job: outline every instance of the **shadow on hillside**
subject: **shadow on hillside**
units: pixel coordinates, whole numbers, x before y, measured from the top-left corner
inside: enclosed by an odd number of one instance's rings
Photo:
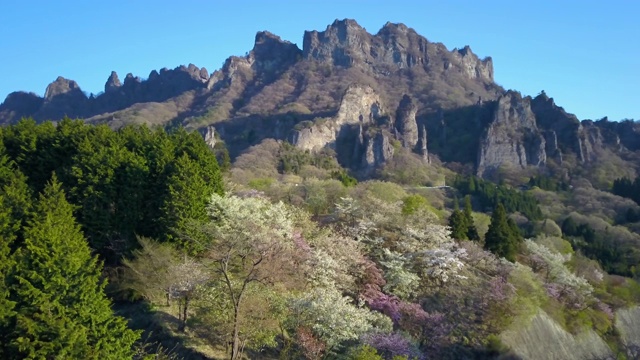
[[[173,359],[198,360],[209,360],[213,359],[193,349],[189,348],[185,345],[185,339],[172,333],[171,328],[177,328],[179,323],[177,318],[165,312],[151,310],[146,302],[128,303],[123,302],[114,304],[114,309],[117,315],[121,316],[128,320],[130,328],[136,330],[142,330],[141,343],[145,350],[151,353],[161,353],[168,356],[162,358]]]

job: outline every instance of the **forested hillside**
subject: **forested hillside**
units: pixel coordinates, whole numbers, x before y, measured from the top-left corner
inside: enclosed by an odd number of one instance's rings
[[[611,207],[579,204],[583,197],[620,202],[616,211],[623,215],[638,208],[617,197],[576,183],[572,188],[532,178],[519,190],[507,184],[498,185],[473,177],[460,177],[438,164],[432,164],[428,178],[447,177],[457,188],[427,188],[405,181],[405,185],[379,180],[357,181],[328,154],[306,152],[282,142],[266,141],[240,156],[226,173],[219,170],[216,155],[199,134],[177,129],[168,131],[131,126],[115,130],[67,119],[55,124],[25,120],[1,130],[0,223],[2,227],[0,309],[2,358],[96,358],[232,359],[251,358],[433,359],[486,358],[524,354],[514,336],[542,313],[570,337],[590,333],[603,344],[591,354],[621,356],[633,350],[634,342],[621,335],[614,313],[640,303],[640,285],[635,281],[638,237],[628,222],[599,227]]]
[[[128,73],[123,82],[112,71],[101,94],[87,96],[75,81],[57,77],[42,96],[14,91],[0,106],[0,233],[0,359],[314,359],[389,360],[440,359],[636,359],[640,354],[640,121],[579,120],[542,91],[535,97],[504,89],[494,81],[493,59],[477,57],[468,46],[453,49],[429,40],[403,24],[386,23],[375,35],[352,20],[336,20],[323,31],[305,31],[302,48],[264,30],[256,34],[254,48],[244,56],[230,56],[215,73],[192,65],[151,72],[146,80]]]

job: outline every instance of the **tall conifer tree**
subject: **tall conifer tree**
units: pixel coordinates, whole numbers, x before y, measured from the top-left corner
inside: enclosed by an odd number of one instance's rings
[[[492,252],[498,256],[503,257],[510,261],[515,261],[515,258],[521,238],[515,231],[513,227],[515,223],[510,224],[504,207],[500,202],[494,210],[491,218],[491,222],[487,233],[485,237],[485,243],[484,248]]]
[[[6,336],[1,346],[6,359],[30,358],[39,359],[125,359],[133,357],[131,347],[139,335],[127,328],[125,320],[114,315],[103,291],[105,284],[101,279],[101,266],[96,257],[91,255],[89,247],[72,214],[72,207],[67,201],[55,176],[44,190],[24,231],[24,243],[14,254],[16,266],[11,285],[11,300],[16,302],[16,315],[12,317],[10,326],[4,330]]]

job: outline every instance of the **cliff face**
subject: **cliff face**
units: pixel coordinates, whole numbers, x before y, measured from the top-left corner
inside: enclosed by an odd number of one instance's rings
[[[375,35],[369,34],[353,20],[346,19],[341,21],[337,20],[324,31],[308,31],[304,33],[303,50],[303,56],[307,59],[312,59],[322,62],[327,62],[335,66],[367,68],[377,73],[384,74],[395,69],[405,69],[419,67],[431,72],[438,72],[442,73],[455,72],[463,74],[470,79],[479,79],[489,82],[493,82],[493,66],[491,58],[479,59],[468,46],[460,50],[448,51],[442,44],[430,42],[403,24],[388,23]]]
[[[91,123],[106,123],[116,128],[129,123],[145,123],[157,125],[179,124],[204,131],[212,125],[235,155],[264,138],[289,139],[302,148],[311,150],[330,146],[338,150],[341,163],[368,169],[387,160],[393,148],[385,145],[399,141],[401,146],[416,152],[428,163],[430,153],[446,162],[474,163],[479,176],[488,176],[504,165],[519,169],[529,166],[544,166],[548,159],[560,163],[570,155],[582,163],[596,162],[603,151],[640,150],[640,126],[632,122],[610,123],[605,120],[580,122],[575,116],[566,112],[543,93],[532,100],[512,91],[506,92],[493,82],[493,66],[491,58],[480,59],[469,47],[449,50],[442,44],[430,41],[403,24],[386,23],[376,34],[368,33],[355,20],[337,20],[322,31],[305,31],[302,49],[266,31],[256,33],[254,47],[244,56],[232,56],[213,74],[192,64],[151,72],[146,80],[128,73],[122,80],[114,71],[108,77],[102,94],[87,97],[76,82],[60,77],[48,86],[44,98],[23,92],[11,93],[0,107],[0,124],[14,123],[22,117],[33,117],[37,120],[58,120],[64,116],[85,118]]]
[[[327,146],[335,148],[335,142],[341,137],[346,136],[349,132],[349,125],[367,125],[373,123],[375,119],[379,118],[382,114],[379,98],[370,87],[353,86],[346,91],[342,99],[340,107],[336,115],[324,121],[315,123],[305,128],[292,130],[290,137],[290,142],[295,145],[303,149],[315,151],[319,150]]]
[[[369,176],[374,170],[392,157],[394,152],[390,139],[392,135],[387,131],[383,131],[377,125],[387,123],[387,118],[378,96],[370,87],[353,86],[347,89],[342,99],[341,104],[335,116],[314,122],[301,129],[293,129],[289,137],[289,142],[305,150],[316,151],[326,147],[336,150],[343,165],[348,166]]]
[[[477,175],[483,177],[489,175],[501,166],[506,165],[524,169],[527,165],[539,166],[545,165],[546,160],[546,141],[536,125],[536,118],[531,110],[529,100],[521,97],[518,93],[509,91],[496,102],[494,111],[488,127],[481,138],[477,166]]]
[[[414,103],[411,97],[407,95],[404,95],[400,103],[396,112],[396,128],[401,136],[403,146],[410,149],[415,148],[418,143],[419,134],[418,133],[418,126],[416,119],[417,108]]]
[[[531,108],[535,115],[537,123],[539,127],[547,130],[549,136],[555,139],[558,145],[553,149],[548,149],[554,152],[554,156],[561,158],[563,154],[571,153],[575,154],[577,159],[582,163],[596,161],[598,152],[603,149],[605,141],[601,133],[601,129],[592,122],[586,121],[580,122],[575,115],[567,113],[563,108],[556,105],[553,99],[542,93],[531,101]],[[613,137],[612,142],[614,143],[620,140]]]

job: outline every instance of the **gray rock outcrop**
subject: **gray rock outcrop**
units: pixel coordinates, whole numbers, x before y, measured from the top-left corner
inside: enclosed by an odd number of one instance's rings
[[[378,168],[393,157],[394,153],[394,149],[391,143],[389,134],[385,134],[384,131],[378,131],[373,134],[365,136],[364,141],[364,152],[361,158],[360,170],[364,176],[369,176]]]
[[[418,133],[418,126],[416,120],[417,107],[410,96],[405,94],[402,99],[397,109],[395,125],[401,137],[402,146],[409,149],[414,149],[418,143],[419,138]]]
[[[509,91],[496,102],[494,111],[488,127],[480,139],[480,147],[478,152],[477,171],[478,176],[485,177],[504,165],[510,166],[522,169],[529,165],[536,166],[543,166],[546,162],[546,141],[536,125],[536,119],[530,107],[529,98],[522,98],[518,92]]]
[[[543,92],[531,101],[531,108],[535,115],[538,127],[549,131],[553,131],[556,135],[558,144],[558,150],[562,153],[574,153],[577,159],[583,163],[597,160],[597,155],[602,149],[604,145],[604,140],[600,128],[590,121],[586,121],[580,122],[575,115],[566,112],[563,108],[556,105],[553,99],[549,97]]]
[[[300,148],[307,150],[316,151],[321,149],[326,146],[335,147],[336,140],[342,135],[346,135],[347,127],[351,125],[365,125],[371,123],[382,114],[379,96],[370,87],[356,86],[351,86],[346,91],[342,98],[340,107],[335,116],[321,122],[317,122],[307,127],[300,129],[293,129],[289,137],[289,141]]]
[[[479,59],[468,46],[461,50],[448,51],[444,45],[430,42],[410,28],[403,24],[386,23],[377,34],[371,35],[355,21],[350,19],[336,21],[327,27],[325,31],[306,31],[303,40],[303,57],[345,68],[354,67],[369,69],[378,74],[387,75],[394,70],[421,67],[426,70],[438,72],[444,74],[457,72],[464,75],[469,79],[478,79],[489,82],[493,82],[493,66],[491,58]]]
[[[428,164],[431,162],[429,157],[427,141],[427,132],[426,127],[427,126],[423,125],[419,143],[419,153],[422,157],[424,161]]]
[[[104,90],[106,94],[107,93],[115,91],[117,91],[122,85],[118,76],[116,72],[112,71],[110,75],[105,84]]]

